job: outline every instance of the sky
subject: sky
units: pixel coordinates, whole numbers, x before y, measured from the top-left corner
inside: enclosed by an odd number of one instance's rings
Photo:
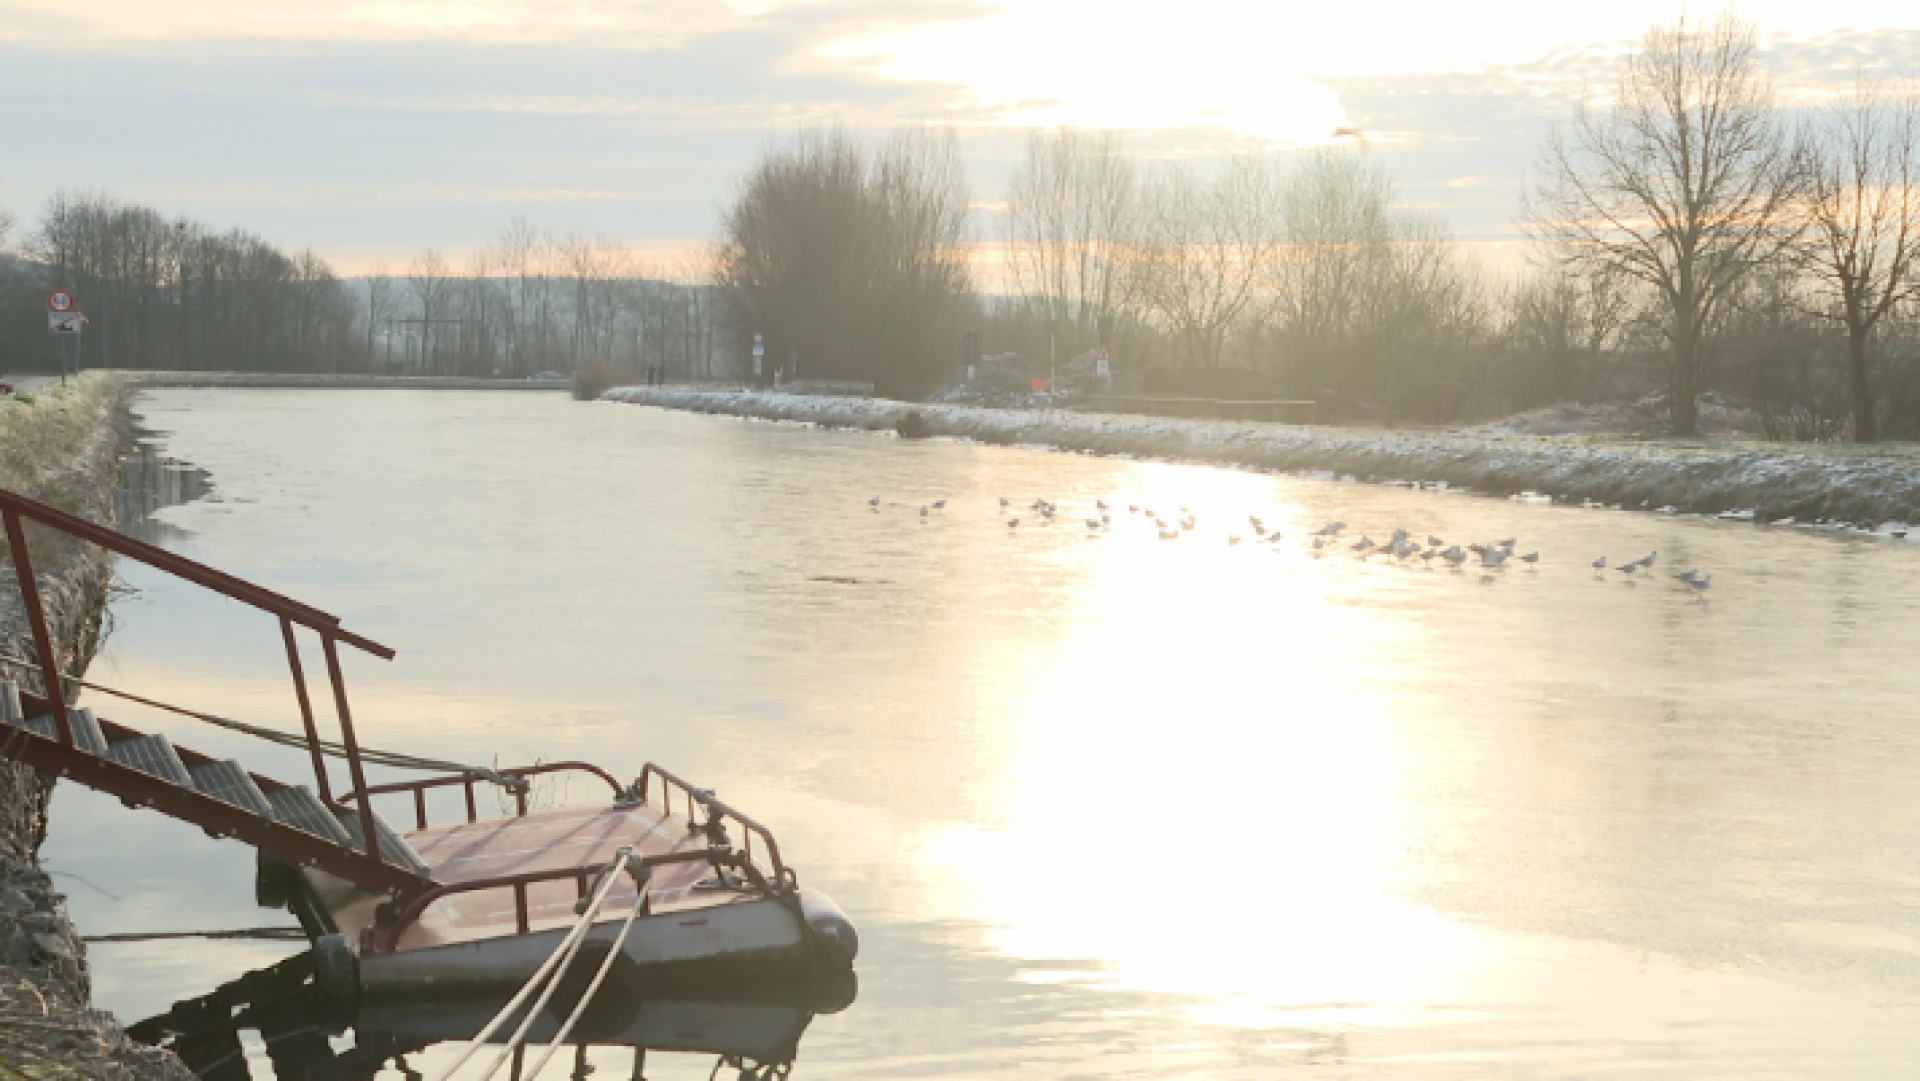
[[[742,172],[770,140],[806,124],[839,123],[874,131],[895,123],[944,122],[959,130],[977,203],[997,203],[1030,127],[1063,123],[1118,129],[1143,157],[1201,159],[1233,152],[1292,152],[1331,141],[1336,127],[1357,127],[1398,180],[1403,203],[1443,215],[1463,240],[1497,249],[1514,240],[1517,197],[1543,137],[1583,93],[1605,85],[1620,54],[1653,24],[1719,9],[1662,0],[1611,0],[1607,3],[1395,0],[1162,0],[99,0],[0,0],[0,204],[28,224],[55,189],[95,189],[223,226],[243,226],[291,248],[310,245],[346,273],[406,262],[429,245],[461,262],[518,215],[557,233],[605,234],[667,262],[702,246]],[[1753,0],[1734,9],[1761,26],[1768,68],[1783,98],[1801,102],[1850,83],[1856,74],[1920,76],[1920,3],[1915,0]],[[983,208],[975,224],[990,236],[994,213]]]

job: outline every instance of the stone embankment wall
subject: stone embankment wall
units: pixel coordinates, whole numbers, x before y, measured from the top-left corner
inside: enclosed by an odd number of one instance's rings
[[[1363,481],[1442,482],[1452,487],[1501,496],[1533,491],[1560,500],[1704,514],[1751,510],[1757,519],[1827,520],[1868,527],[1889,521],[1920,523],[1920,449],[1911,445],[1839,446],[1724,440],[1638,440],[1620,437],[1519,435],[1482,430],[1389,430],[1163,418],[1065,411],[910,404],[881,400],[792,396],[768,392],[626,387],[608,392],[606,399],[681,410],[891,432],[910,411],[921,415],[931,435],[1098,454],[1199,462],[1245,468],[1354,477]]]
[[[129,1042],[112,1017],[92,1010],[84,947],[49,876],[38,866],[37,851],[45,836],[51,783],[35,770],[0,759],[0,1076],[190,1079],[191,1075],[173,1055]],[[0,400],[0,485],[96,521],[112,523],[119,458],[128,437],[131,382],[115,374],[89,373],[25,400]],[[28,527],[28,544],[63,671],[83,673],[100,639],[112,569],[105,551]],[[35,657],[31,632],[19,598],[10,554],[0,572],[0,652],[28,659]],[[37,690],[39,673],[4,664],[6,676]]]

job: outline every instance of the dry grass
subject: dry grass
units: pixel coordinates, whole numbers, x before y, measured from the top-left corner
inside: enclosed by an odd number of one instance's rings
[[[89,372],[47,388],[33,398],[0,400],[0,486],[81,516],[99,519],[112,490],[102,482],[112,474],[103,468],[102,455],[114,455],[126,438],[127,413],[122,407],[130,386],[122,374],[107,372]],[[67,539],[30,526],[30,541],[38,569],[49,571],[68,554]]]

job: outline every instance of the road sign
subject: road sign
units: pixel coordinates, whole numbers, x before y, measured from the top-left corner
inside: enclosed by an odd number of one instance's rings
[[[69,311],[48,311],[48,322],[50,333],[79,335],[84,324],[88,321],[84,314],[76,309]]]
[[[1106,351],[1102,350],[1096,354],[1095,366],[1097,378],[1103,380],[1111,379],[1110,359]]]
[[[47,308],[50,313],[65,313],[75,309],[75,303],[73,295],[69,291],[62,289],[57,289],[50,292],[47,297]]]
[[[755,333],[752,348],[752,355],[757,359],[766,356],[766,350],[763,333]]]

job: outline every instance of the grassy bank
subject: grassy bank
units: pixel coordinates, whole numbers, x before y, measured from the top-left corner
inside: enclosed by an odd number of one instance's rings
[[[881,400],[783,395],[768,392],[629,387],[608,392],[607,400],[718,414],[890,432],[908,412],[918,412],[934,436],[1110,455],[1200,462],[1244,468],[1353,477],[1362,480],[1437,483],[1500,497],[1530,491],[1561,500],[1705,514],[1752,511],[1758,519],[1829,520],[1866,526],[1891,521],[1920,522],[1920,448],[1904,444],[1849,446],[1701,440],[1640,440],[1617,437],[1520,435],[1474,430],[1390,430],[1159,418],[1059,411],[906,404]]]
[[[111,1019],[92,1011],[84,948],[48,875],[38,866],[37,853],[45,835],[50,781],[35,770],[0,760],[0,1074],[53,1078],[190,1078],[174,1056],[130,1043]],[[119,456],[128,436],[131,381],[110,373],[89,373],[25,398],[0,401],[0,485],[87,518],[112,523]],[[99,642],[111,575],[111,563],[105,552],[28,526],[29,544],[62,669],[83,672]],[[0,594],[0,650],[22,658],[35,655],[9,555]],[[7,675],[30,687],[39,687],[38,673],[7,667]]]

